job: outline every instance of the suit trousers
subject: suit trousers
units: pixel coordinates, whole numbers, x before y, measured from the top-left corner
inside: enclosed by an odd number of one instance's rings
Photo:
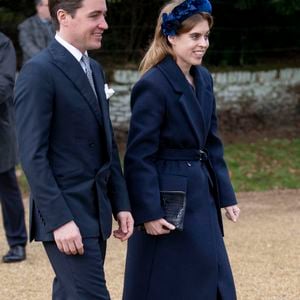
[[[52,300],[110,300],[109,292],[107,290],[103,265],[104,265],[106,246],[106,242],[99,238],[88,238],[83,239],[84,251],[84,255],[67,255],[59,251],[55,242],[43,242],[43,244],[56,276],[53,281]]]
[[[4,227],[7,240],[10,247],[21,245],[25,246],[27,242],[27,234],[26,230],[24,212],[24,208],[20,190],[18,184],[15,172],[15,167],[5,172],[0,173],[0,196]]]

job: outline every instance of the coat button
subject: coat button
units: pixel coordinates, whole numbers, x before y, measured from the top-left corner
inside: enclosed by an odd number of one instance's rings
[[[95,143],[89,143],[89,147],[92,148],[96,147],[95,146]]]

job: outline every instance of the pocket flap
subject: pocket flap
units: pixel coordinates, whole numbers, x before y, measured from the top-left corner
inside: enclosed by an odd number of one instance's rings
[[[160,191],[180,191],[186,193],[187,187],[187,177],[179,175],[167,174],[161,174],[160,173],[159,178]]]

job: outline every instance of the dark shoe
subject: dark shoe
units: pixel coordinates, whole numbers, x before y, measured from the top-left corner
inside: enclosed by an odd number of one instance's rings
[[[22,261],[26,259],[26,254],[25,247],[20,245],[18,245],[10,248],[8,252],[2,259],[4,263],[7,263],[18,262]]]

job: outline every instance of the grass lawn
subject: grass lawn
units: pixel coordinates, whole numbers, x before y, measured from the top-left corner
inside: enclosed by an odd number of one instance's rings
[[[225,158],[229,168],[233,184],[236,191],[262,191],[274,189],[295,189],[300,188],[300,139],[291,139],[293,140],[283,139],[266,139],[249,144],[243,143],[229,144],[225,146]]]
[[[229,168],[231,177],[234,187],[237,192],[246,191],[263,191],[275,189],[300,189],[300,138],[294,139],[265,139],[252,143],[234,143],[225,145],[225,158]],[[24,175],[19,166],[18,170],[19,180],[22,191],[25,195],[28,195],[28,186]]]

